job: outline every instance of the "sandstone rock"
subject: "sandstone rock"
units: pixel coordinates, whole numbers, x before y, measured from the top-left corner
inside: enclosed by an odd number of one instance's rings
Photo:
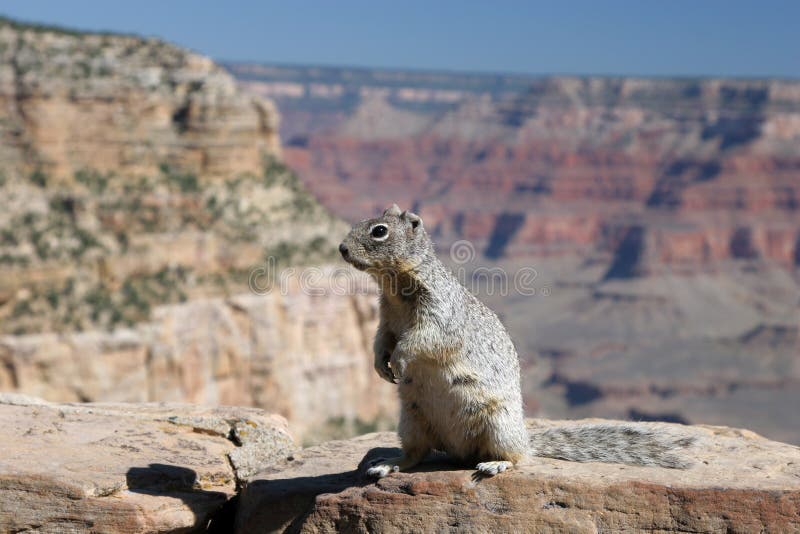
[[[126,35],[90,33],[19,23],[0,16],[0,199],[0,330],[4,335],[103,329],[146,322],[153,307],[201,296],[221,296],[247,290],[247,273],[271,256],[286,264],[313,265],[332,258],[346,226],[318,204],[279,160],[278,115],[271,101],[239,90],[233,78],[212,60],[157,39]]]
[[[475,480],[473,470],[442,463],[426,463],[410,473],[393,474],[375,483],[359,474],[368,459],[399,452],[397,438],[391,433],[370,434],[346,441],[329,442],[303,451],[279,469],[270,469],[251,478],[243,489],[237,520],[237,532],[305,531],[312,532],[358,531],[363,532],[761,532],[800,532],[800,448],[767,440],[751,432],[723,427],[660,425],[663,429],[697,439],[685,453],[695,464],[687,470],[595,463],[580,463],[533,457],[515,469],[490,479]],[[532,420],[530,426],[574,425],[580,422],[552,422]]]
[[[262,468],[290,454],[294,447],[285,419],[256,409],[226,407],[210,408],[173,404],[52,404],[26,396],[5,394],[0,399],[0,451],[0,532],[174,532],[201,529],[222,519],[215,517],[236,493],[238,484],[245,474],[233,458],[246,450],[251,459],[248,469]],[[243,425],[250,427],[251,433],[237,432],[234,444],[233,431]]]
[[[75,171],[87,169],[131,175],[157,172],[160,164],[174,165],[199,175],[218,177],[243,172],[259,172],[264,152],[276,154],[280,151],[277,132],[278,116],[271,101],[238,92],[231,76],[209,59],[161,41],[125,35],[80,33],[25,25],[2,19],[0,23],[0,154],[5,172],[32,172],[38,169],[62,179],[70,179]]]
[[[481,85],[457,75],[438,73],[437,82],[464,90],[447,111],[427,103],[407,112],[400,88],[384,81],[379,73],[315,72],[312,86],[339,87],[338,98],[314,108],[308,87],[298,94],[273,92],[279,106],[291,117],[303,116],[303,125],[286,125],[303,141],[286,146],[285,157],[324,204],[344,218],[356,220],[381,208],[385,197],[432,215],[425,222],[443,245],[466,237],[489,256],[519,258],[539,254],[618,252],[620,243],[632,226],[641,231],[642,272],[659,272],[666,268],[695,270],[744,256],[767,258],[789,268],[798,263],[798,156],[796,148],[800,135],[800,84],[794,81],[764,80],[663,80],[620,78],[483,79]],[[297,83],[297,71],[247,69],[240,65],[232,68],[255,90],[260,76],[265,86],[282,83],[281,74]],[[432,81],[397,72],[392,79],[425,87]],[[491,88],[513,80],[514,90],[494,93]],[[379,188],[383,198],[351,193]],[[474,87],[486,87],[490,91],[479,94]],[[519,221],[507,226],[508,217]]]
[[[377,322],[376,296],[371,285],[368,292],[334,291],[335,271],[318,269],[314,288],[325,292],[319,295],[298,286],[303,270],[281,289],[277,287],[265,295],[239,295],[229,298],[200,299],[154,310],[152,322],[129,329],[60,334],[40,334],[25,336],[0,336],[0,389],[41,397],[51,401],[108,401],[139,402],[158,401],[257,406],[288,417],[294,433],[303,441],[318,441],[338,433],[327,425],[393,421],[398,408],[395,391],[372,371],[371,341]]]

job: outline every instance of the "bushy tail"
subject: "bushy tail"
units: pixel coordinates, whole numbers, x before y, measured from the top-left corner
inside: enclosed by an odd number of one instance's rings
[[[601,462],[664,467],[676,469],[685,469],[693,464],[688,458],[681,456],[674,451],[688,447],[695,442],[696,438],[686,435],[679,435],[667,426],[650,423],[577,423],[570,425],[547,428],[535,428],[530,430],[530,441],[533,455],[580,462],[596,461]]]

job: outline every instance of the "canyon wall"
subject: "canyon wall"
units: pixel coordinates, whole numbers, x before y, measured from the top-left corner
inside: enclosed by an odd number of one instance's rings
[[[386,99],[366,99],[340,126],[308,135],[299,146],[287,147],[286,158],[324,203],[348,219],[376,211],[389,197],[434,215],[430,225],[444,243],[467,237],[490,257],[517,257],[593,249],[623,256],[635,250],[640,264],[625,266],[642,272],[663,267],[696,269],[724,259],[766,258],[793,268],[800,257],[800,194],[797,177],[800,173],[800,83],[787,81],[592,79],[555,78],[532,81],[528,90],[510,99],[496,101],[486,97],[465,98],[453,111],[428,113],[395,107]],[[379,190],[381,195],[347,195],[350,190]],[[497,226],[511,218],[515,221],[510,227]]]
[[[375,326],[375,294],[307,293],[297,279],[284,288],[280,275],[293,268],[320,266],[338,256],[336,247],[348,226],[319,204],[281,161],[277,126],[280,118],[271,100],[242,92],[228,73],[209,59],[159,40],[124,35],[83,33],[0,20],[0,309],[0,390],[29,393],[54,401],[165,401],[260,406],[285,415],[301,440],[312,441],[390,426],[396,416],[393,395],[372,370],[371,333]],[[313,279],[330,277],[331,268],[314,271]]]
[[[553,417],[605,417],[750,426],[770,437],[800,443],[800,419],[790,407],[800,402],[800,302],[800,81],[750,80],[527,77],[355,70],[258,68],[230,66],[247,90],[272,95],[287,118],[285,156],[304,182],[326,206],[348,220],[362,219],[394,201],[421,214],[442,256],[474,292],[500,314],[515,340],[522,362],[527,413]],[[532,282],[522,289],[515,284],[521,273]]]
[[[396,397],[390,385],[377,378],[372,369],[372,337],[377,326],[377,299],[375,289],[364,280],[358,285],[366,291],[347,294],[332,291],[336,270],[315,270],[313,288],[299,282],[311,278],[300,272],[285,284],[262,295],[246,294],[224,298],[200,299],[154,309],[151,321],[112,331],[90,331],[0,337],[0,391],[11,391],[64,402],[112,401],[117,402],[190,402],[211,405],[258,406],[287,417],[294,433],[304,442],[344,436],[358,429],[391,427],[396,418]]]
[[[76,170],[88,169],[125,175],[153,174],[165,163],[204,176],[228,176],[242,172],[259,172],[263,153],[279,152],[278,115],[271,101],[239,92],[231,76],[209,59],[156,39],[112,34],[92,34],[20,24],[3,18],[0,22],[0,108],[3,120],[0,126],[0,159],[4,173],[28,175],[37,171],[59,179],[70,179]]]

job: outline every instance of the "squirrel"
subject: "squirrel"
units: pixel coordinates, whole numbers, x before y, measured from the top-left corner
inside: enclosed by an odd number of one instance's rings
[[[493,476],[510,468],[529,455],[577,461],[604,461],[685,469],[690,464],[671,451],[691,444],[692,438],[664,435],[654,423],[585,423],[567,427],[527,429],[524,417],[518,357],[512,340],[497,316],[468,291],[437,257],[419,215],[402,210],[395,203],[379,217],[356,223],[338,248],[345,262],[375,278],[380,290],[380,318],[374,342],[374,368],[382,378],[398,386],[401,405],[398,429],[403,456],[372,461],[366,474],[380,478],[392,472],[410,470],[436,449],[461,462],[476,466],[478,476]]]

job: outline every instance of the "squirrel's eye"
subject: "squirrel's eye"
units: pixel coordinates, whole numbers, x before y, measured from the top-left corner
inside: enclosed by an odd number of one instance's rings
[[[388,233],[388,227],[384,225],[377,225],[371,229],[371,237],[378,239],[385,237]]]

